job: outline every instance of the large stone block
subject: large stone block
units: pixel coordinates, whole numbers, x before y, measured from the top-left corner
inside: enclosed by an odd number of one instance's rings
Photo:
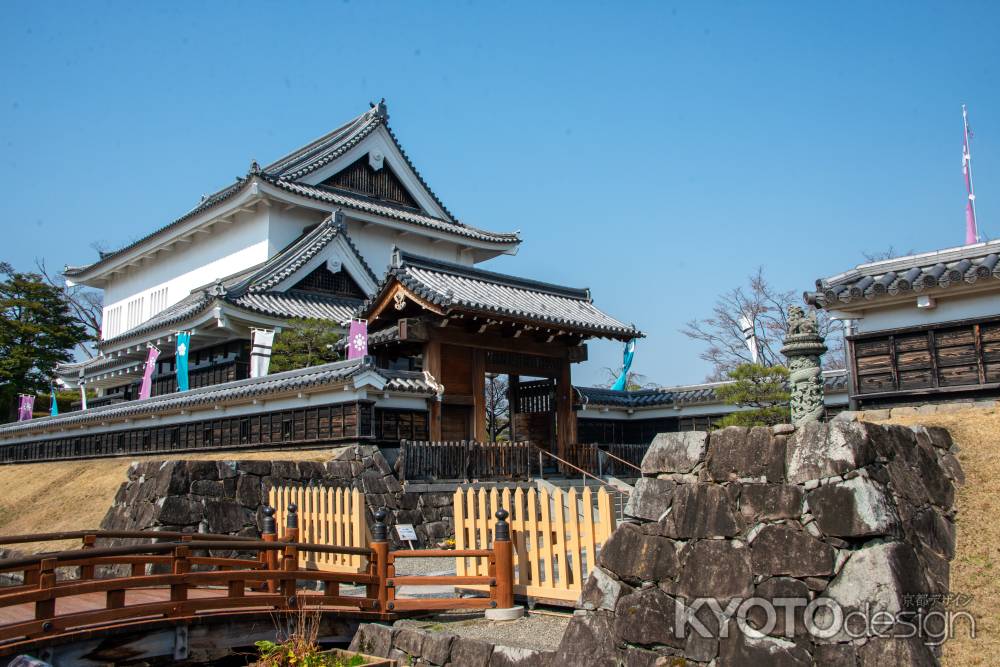
[[[825,576],[833,573],[834,559],[834,551],[832,547],[806,533],[796,525],[790,524],[765,525],[756,535],[750,549],[754,575],[787,575],[795,577]]]
[[[489,667],[548,667],[552,652],[534,650],[525,648],[497,645],[490,656]]]
[[[927,586],[921,575],[920,565],[912,547],[902,542],[887,542],[865,547],[853,553],[850,558],[822,595],[839,604],[845,615],[854,610],[863,610],[869,615],[882,611],[895,614],[905,609],[908,595],[916,595],[927,592]],[[824,608],[820,608],[815,619],[819,627],[829,627],[830,618]],[[869,628],[852,626],[851,631],[863,635]],[[844,639],[849,634],[845,631],[837,639]]]
[[[784,478],[784,438],[775,436],[770,427],[756,427],[750,428],[731,426],[712,433],[709,439],[707,461],[707,468],[710,479],[721,482],[739,479],[763,479],[770,482],[781,482]]]
[[[421,657],[425,662],[436,665],[443,665],[449,662],[451,646],[456,636],[445,633],[430,632],[425,635],[422,647]]]
[[[720,640],[719,664],[729,667],[755,667],[759,666],[776,667],[810,667],[813,663],[812,658],[806,649],[787,639],[769,636],[751,636],[741,632],[733,621],[726,638]]]
[[[677,618],[678,606],[676,601],[656,586],[636,591],[620,599],[615,612],[614,635],[620,641],[641,645],[664,645],[682,648],[686,641],[677,631]]]
[[[641,466],[642,473],[648,475],[655,475],[661,473],[689,473],[705,458],[708,436],[707,432],[691,431],[673,433],[662,433],[655,436],[643,459]]]
[[[185,496],[166,496],[157,503],[158,508],[156,519],[158,523],[173,525],[193,525],[199,523],[204,516],[204,507],[198,502],[192,500]]]
[[[633,490],[630,494],[624,511],[626,515],[647,520],[656,521],[665,513],[670,506],[677,484],[672,481],[646,477],[638,479]]]
[[[809,590],[805,583],[794,578],[778,576],[770,578],[757,585],[753,596],[769,601],[794,599],[808,601],[810,597]],[[804,606],[794,607],[791,615],[791,619],[787,618],[783,604],[779,602],[775,607],[774,626],[765,634],[790,637],[804,636],[807,632],[804,620]],[[755,629],[761,631],[765,631],[769,620],[767,614],[761,606],[752,606],[748,612],[747,617],[748,624]]]
[[[741,487],[740,498],[740,513],[747,522],[768,521],[797,518],[801,515],[804,492],[802,486],[777,484],[746,484]]]
[[[859,422],[833,421],[828,423],[812,422],[801,425],[789,438],[786,444],[786,474],[788,483],[797,484],[811,480],[836,476],[865,466],[872,462],[874,456],[873,451],[867,440],[865,426]]]
[[[678,580],[678,587],[684,598],[715,598],[721,600],[749,596],[752,590],[752,573],[750,551],[742,542],[735,540],[699,540],[688,543],[681,555],[681,570]]]
[[[660,532],[667,537],[685,539],[715,537],[730,537],[736,535],[741,531],[730,496],[722,486],[710,483],[680,484],[675,491],[673,505],[668,514],[660,522]]]
[[[912,535],[922,545],[949,560],[955,557],[956,536],[954,523],[942,515],[940,511],[932,507],[926,507],[917,511],[905,527],[908,535]]]
[[[241,530],[244,526],[256,524],[255,514],[239,505],[235,501],[210,499],[205,501],[204,515],[209,527],[209,531],[215,533],[235,533]]]
[[[574,614],[565,631],[558,648],[551,660],[550,665],[591,665],[595,667],[618,667],[614,627],[614,615],[605,611]]]
[[[376,656],[387,657],[392,647],[393,637],[396,631],[393,627],[373,623],[363,623],[359,627],[350,644],[350,650]]]
[[[885,667],[899,665],[909,667],[936,667],[940,664],[925,644],[918,637],[902,638],[897,636],[887,638],[873,638],[857,649],[858,667]],[[905,627],[900,630],[906,632]]]
[[[486,642],[470,638],[456,637],[451,646],[450,660],[448,664],[452,667],[488,667],[490,663],[490,658],[493,651],[493,645]]]
[[[619,599],[623,596],[632,592],[632,588],[611,575],[603,568],[599,566],[593,568],[583,586],[578,606],[587,609],[597,609],[613,611]]]
[[[858,476],[850,479],[820,487],[807,494],[807,501],[820,529],[825,535],[840,537],[859,537],[893,535],[899,531],[899,517],[889,495],[883,486],[867,477]]]
[[[623,524],[613,533],[600,552],[598,564],[610,571],[626,582],[635,583],[646,581],[656,581],[675,578],[677,572],[678,558],[674,542],[661,536],[643,533],[638,526],[631,524]]]
[[[426,635],[422,632],[418,630],[409,628],[398,628],[393,639],[393,646],[398,649],[414,657],[419,657],[423,655],[423,647]]]

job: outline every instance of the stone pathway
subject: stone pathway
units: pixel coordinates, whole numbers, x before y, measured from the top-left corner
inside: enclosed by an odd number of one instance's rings
[[[480,612],[454,611],[416,619],[402,619],[393,624],[398,627],[411,627],[432,633],[444,633],[481,640],[499,645],[538,650],[552,651],[557,649],[573,613],[549,612],[532,612],[520,619],[513,621],[487,621]]]

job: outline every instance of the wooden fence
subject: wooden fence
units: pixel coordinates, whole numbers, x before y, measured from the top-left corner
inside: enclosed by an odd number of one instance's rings
[[[400,480],[409,481],[473,481],[526,480],[530,477],[531,457],[531,445],[526,442],[511,442],[483,443],[472,441],[435,442],[404,440],[401,444]]]
[[[609,493],[604,488],[595,491],[586,486],[581,493],[578,489],[548,491],[544,489],[502,489],[469,488],[456,490],[454,497],[454,521],[456,536],[456,549],[488,549],[496,512],[499,507],[509,509],[514,557],[514,592],[519,595],[544,600],[572,602],[577,599],[602,547],[615,529],[615,518]],[[487,565],[477,560],[457,557],[456,572],[458,576],[485,575]]]
[[[366,504],[364,495],[359,489],[324,487],[284,486],[269,489],[269,503],[275,510],[279,539],[284,539],[289,503],[297,504],[299,521],[298,540],[304,543],[340,547],[367,548],[371,538],[366,518]],[[301,569],[353,573],[365,571],[367,563],[361,555],[351,553],[299,551]]]

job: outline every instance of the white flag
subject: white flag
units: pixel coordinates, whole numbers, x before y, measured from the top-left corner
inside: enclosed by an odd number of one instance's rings
[[[744,313],[741,317],[739,322],[744,338],[746,344],[751,354],[752,360],[754,364],[758,363],[758,350],[757,341],[754,323]]]
[[[274,330],[266,330],[254,329],[252,332],[252,344],[250,358],[250,378],[265,377],[268,373],[274,335]]]

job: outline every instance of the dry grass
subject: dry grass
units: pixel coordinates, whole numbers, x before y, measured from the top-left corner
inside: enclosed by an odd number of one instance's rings
[[[0,534],[7,535],[78,530],[98,528],[119,487],[126,479],[127,469],[133,461],[174,459],[195,460],[263,460],[326,461],[331,458],[331,449],[231,452],[195,454],[156,455],[144,457],[103,459],[0,466]],[[13,548],[21,551],[46,550],[76,547],[76,542],[39,545],[18,545]]]
[[[966,475],[966,484],[958,489],[957,552],[951,568],[951,591],[974,596],[968,609],[977,620],[977,639],[959,634],[944,644],[944,664],[949,666],[996,665],[1000,651],[1000,520],[1000,410],[970,410],[948,414],[918,415],[892,418],[888,423],[907,425],[920,424],[947,427],[961,449],[958,458]]]

